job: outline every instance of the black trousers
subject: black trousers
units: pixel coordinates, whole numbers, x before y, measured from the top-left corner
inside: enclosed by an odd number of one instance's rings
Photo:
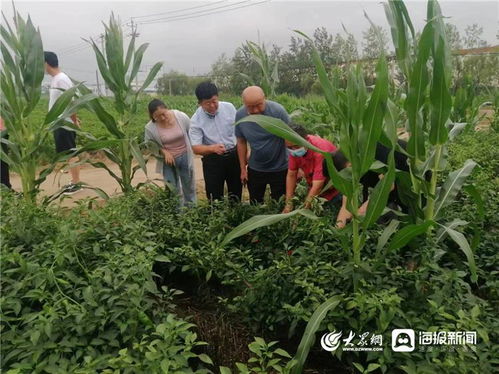
[[[1,178],[0,182],[10,189],[11,187],[9,172],[9,166],[5,161],[1,160],[0,165]],[[8,153],[8,147],[6,144],[2,143],[2,150],[6,153]],[[2,137],[8,139],[8,134],[2,132]]]
[[[275,200],[279,200],[281,196],[284,196],[286,191],[286,183],[287,169],[275,172],[263,172],[254,170],[248,167],[248,188],[251,202],[256,203],[262,203],[264,200],[264,196],[267,185],[270,185],[271,193],[271,198]]]
[[[240,176],[240,166],[238,158],[237,151],[235,149],[223,155],[213,154],[202,157],[203,172],[205,183],[205,189],[207,198],[211,200],[219,200],[223,198],[224,194],[224,185],[227,184],[229,198],[241,201],[242,187]]]

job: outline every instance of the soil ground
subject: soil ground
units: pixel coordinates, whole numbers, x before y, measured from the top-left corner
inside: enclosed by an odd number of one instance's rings
[[[116,195],[121,193],[119,185],[108,173],[105,169],[100,168],[96,168],[88,164],[84,164],[80,166],[80,178],[82,182],[92,187],[100,188],[110,196]],[[41,185],[42,191],[40,195],[43,197],[52,195],[58,192],[62,187],[70,182],[71,178],[70,173],[58,171],[53,171]],[[149,180],[158,185],[163,185],[162,175],[155,172],[155,168],[156,164],[155,160],[150,160],[147,164],[147,177],[142,170],[138,170],[135,175],[133,181],[134,185],[145,182]],[[70,207],[74,205],[76,201],[84,198],[95,197],[99,198],[97,192],[91,189],[85,189],[75,194],[67,196],[58,200],[61,206]],[[196,183],[198,198],[205,199],[205,190],[202,169],[201,157],[196,156],[194,162]],[[12,173],[10,178],[13,189],[17,191],[21,191],[21,180],[17,174]],[[108,167],[119,176],[119,168],[114,163],[105,162]]]

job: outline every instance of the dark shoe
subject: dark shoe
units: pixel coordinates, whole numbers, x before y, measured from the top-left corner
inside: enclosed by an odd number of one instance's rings
[[[81,186],[74,184],[71,183],[63,187],[63,191],[62,194],[67,195],[71,195],[76,193],[82,190]]]

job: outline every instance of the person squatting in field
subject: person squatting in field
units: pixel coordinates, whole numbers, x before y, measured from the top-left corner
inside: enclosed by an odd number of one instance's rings
[[[227,184],[228,195],[232,200],[241,201],[242,187],[240,176],[240,166],[236,146],[235,130],[234,126],[236,114],[236,110],[233,104],[219,100],[217,86],[210,82],[202,82],[196,87],[195,92],[199,106],[191,119],[190,136],[192,147],[194,153],[203,156],[202,161],[206,195],[210,201],[223,199],[224,193],[224,184]]]
[[[302,170],[309,188],[304,207],[308,209],[311,205],[313,198],[319,195],[330,203],[340,198],[339,192],[332,187],[323,192],[322,191],[325,186],[328,179],[323,172],[323,164],[324,158],[322,154],[306,148],[297,145],[286,140],[285,143],[289,151],[288,169],[286,180],[286,202],[285,207],[282,213],[290,213],[293,209],[293,200],[298,178],[298,171]],[[290,123],[290,128],[303,138],[316,147],[327,152],[336,152],[336,148],[331,142],[316,135],[310,135],[300,124]]]
[[[173,187],[181,197],[181,205],[194,204],[196,201],[196,189],[194,173],[193,154],[189,135],[190,123],[190,118],[184,113],[178,110],[168,109],[165,103],[157,99],[153,99],[148,106],[149,115],[151,120],[145,125],[145,132],[144,137],[146,142],[152,142],[158,147],[159,151],[157,159],[156,172],[161,173],[165,181]]]
[[[254,122],[242,122],[236,126],[235,133],[237,140],[237,149],[240,165],[240,178],[242,183],[248,185],[250,199],[251,203],[263,203],[266,186],[270,185],[272,199],[277,200],[285,194],[288,163],[288,157],[284,139],[272,134]],[[243,106],[237,111],[236,122],[249,115],[264,115],[280,119],[286,123],[290,122],[289,116],[283,106],[273,101],[266,100],[263,90],[257,86],[249,86],[242,93]],[[248,142],[252,150],[248,160]]]
[[[360,181],[362,185],[362,204],[358,211],[361,216],[365,215],[369,202],[369,189],[374,188],[383,175],[370,170],[362,176]],[[408,212],[408,207],[402,201],[399,196],[399,191],[400,187],[396,179],[388,198],[387,206],[398,207],[404,212]],[[347,198],[343,195],[341,207],[336,219],[336,226],[342,229],[353,216],[347,209]],[[352,165],[341,151],[341,149],[331,153],[335,167],[339,171]],[[394,154],[395,162],[395,167],[398,171],[409,172],[408,156],[396,150]],[[376,148],[375,159],[385,164],[388,164],[388,157],[391,149],[379,143]],[[407,143],[402,140],[398,140],[399,146],[406,150]],[[323,162],[324,174],[329,177],[325,159]]]

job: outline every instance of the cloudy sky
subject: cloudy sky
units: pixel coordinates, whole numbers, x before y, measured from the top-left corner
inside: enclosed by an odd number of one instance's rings
[[[277,0],[225,1],[141,1],[22,1],[16,0],[16,8],[23,16],[30,15],[34,23],[41,31],[45,49],[58,53],[62,69],[73,77],[91,84],[95,83],[96,64],[93,52],[80,38],[96,37],[103,32],[102,20],[107,22],[112,11],[124,24],[124,30],[128,33],[130,29],[126,24],[133,20],[138,25],[139,41],[150,43],[143,62],[145,71],[158,61],[165,61],[165,71],[173,69],[192,75],[207,74],[211,65],[223,52],[230,56],[245,40],[262,41],[268,45],[275,44],[286,48],[295,28],[310,34],[317,27],[324,26],[332,33],[342,32],[342,24],[361,41],[363,32],[370,25],[363,15],[365,10],[375,24],[388,28],[381,1],[282,1]],[[455,24],[463,35],[466,25],[477,23],[485,30],[482,36],[491,46],[499,44],[496,38],[499,21],[499,1],[462,1],[442,0],[441,5],[443,14],[449,17],[448,22]],[[418,30],[423,26],[426,12],[426,2],[420,0],[406,1],[413,22]],[[11,1],[1,1],[2,10],[10,21],[12,15]]]

